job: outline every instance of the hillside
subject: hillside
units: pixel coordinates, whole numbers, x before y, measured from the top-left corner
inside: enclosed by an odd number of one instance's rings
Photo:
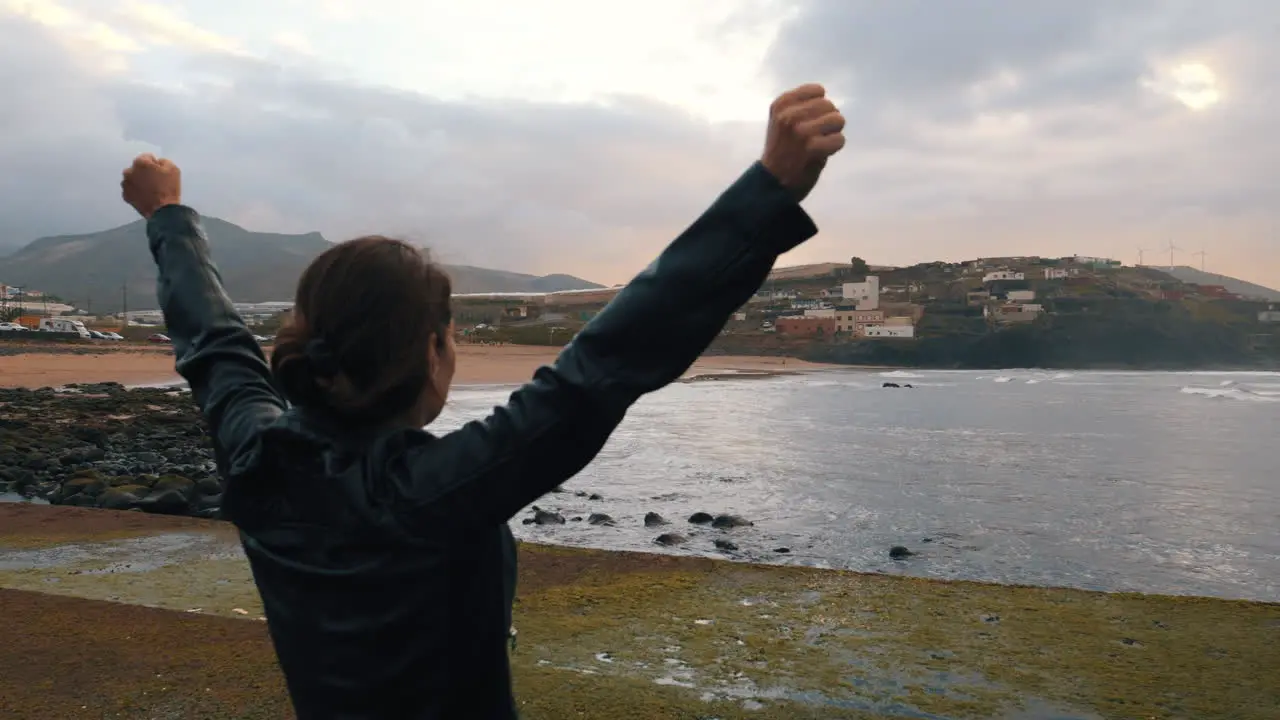
[[[0,282],[40,290],[60,297],[73,304],[100,312],[119,311],[126,291],[129,309],[155,308],[155,268],[147,247],[144,221],[94,233],[40,238],[8,256],[0,256]],[[293,285],[309,261],[331,245],[319,232],[292,235],[253,232],[217,218],[203,218],[215,259],[229,294],[238,302],[292,300]],[[566,274],[539,276],[468,266],[448,267],[454,281],[454,292],[544,292],[553,290],[597,288],[601,286]]]
[[[541,277],[527,274],[463,265],[451,265],[447,268],[454,283],[454,291],[458,293],[496,292],[552,292],[565,290],[596,289],[604,286],[573,276],[564,274],[553,274]]]
[[[1223,287],[1228,291],[1246,298],[1260,299],[1269,301],[1280,302],[1280,291],[1227,276],[1206,272],[1187,266],[1178,266],[1171,268],[1161,267],[1155,268],[1166,274],[1170,275],[1181,282],[1199,285],[1218,285]]]

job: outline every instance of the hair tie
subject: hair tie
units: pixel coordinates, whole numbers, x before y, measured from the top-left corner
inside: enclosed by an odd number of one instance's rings
[[[328,343],[321,337],[317,337],[308,341],[304,350],[304,354],[310,364],[317,374],[323,377],[332,377],[340,374],[342,370]]]

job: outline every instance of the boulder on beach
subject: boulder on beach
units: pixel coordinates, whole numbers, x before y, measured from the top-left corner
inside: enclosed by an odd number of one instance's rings
[[[663,518],[662,516],[655,512],[647,512],[644,518],[644,523],[646,527],[654,527],[668,524],[668,521]]]
[[[696,512],[689,517],[688,522],[692,524],[706,525],[711,524],[714,520],[714,516],[705,512]]]
[[[753,526],[753,523],[737,515],[723,514],[715,517],[711,523],[712,527],[720,529],[729,529],[741,527]]]
[[[681,534],[675,533],[664,533],[655,538],[654,543],[665,546],[674,546],[687,542],[687,538]]]
[[[137,486],[110,487],[97,498],[97,506],[104,509],[117,510],[128,510],[136,507],[140,497],[126,489]],[[145,491],[146,487],[141,489]]]
[[[587,522],[592,525],[597,525],[612,526],[616,523],[610,515],[603,513],[593,513],[588,516]]]
[[[564,516],[559,513],[544,510],[536,506],[533,506],[534,515],[532,519],[534,524],[542,525],[563,524],[567,523]]]

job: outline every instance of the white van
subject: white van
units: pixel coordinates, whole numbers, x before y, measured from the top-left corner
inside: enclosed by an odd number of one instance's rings
[[[42,318],[39,323],[38,330],[48,332],[77,333],[80,337],[88,339],[91,336],[87,329],[81,321],[68,319],[54,318]]]

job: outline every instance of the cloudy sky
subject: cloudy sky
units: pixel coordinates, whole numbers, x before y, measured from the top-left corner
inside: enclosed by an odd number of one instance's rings
[[[1177,262],[1207,268],[1280,288],[1280,85],[1280,4],[1251,0],[654,0],[637,4],[574,0],[0,0],[0,244],[105,228],[132,219],[117,197],[118,172],[138,151],[160,152],[182,164],[189,204],[252,229],[288,232],[319,230],[334,240],[369,231],[396,234],[432,245],[448,261],[532,272],[569,272],[602,282],[625,281],[759,154],[768,101],[779,91],[804,81],[823,81],[847,112],[849,143],[807,205],[823,233],[784,260],[788,264],[863,257],[886,265],[1002,254],[1087,254],[1167,264],[1172,241]]]

